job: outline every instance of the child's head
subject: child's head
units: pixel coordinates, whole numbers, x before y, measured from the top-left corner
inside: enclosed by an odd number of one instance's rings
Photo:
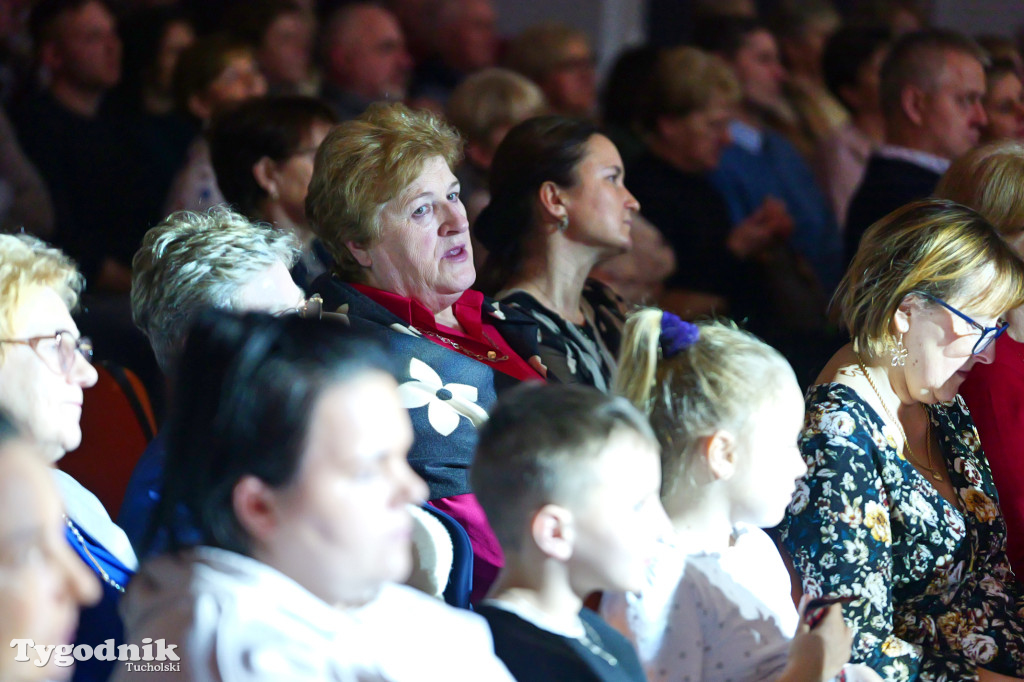
[[[645,563],[668,524],[659,499],[660,471],[657,440],[644,417],[625,400],[582,386],[524,385],[504,395],[481,430],[476,457],[470,473],[471,484],[509,560],[535,552],[565,565],[574,592],[581,596],[595,590],[638,591],[643,584]]]
[[[693,325],[656,309],[644,309],[631,315],[625,326],[616,390],[647,413],[662,446],[663,498],[670,513],[710,492],[712,484],[726,497],[732,523],[745,522],[765,527],[778,524],[792,495],[794,482],[807,471],[796,445],[804,414],[803,399],[792,369],[780,353],[752,335],[733,326],[714,321]]]

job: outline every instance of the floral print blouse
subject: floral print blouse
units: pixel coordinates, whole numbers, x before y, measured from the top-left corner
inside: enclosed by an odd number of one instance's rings
[[[896,449],[902,439],[851,387],[835,383],[811,387],[806,400],[807,414],[800,445],[809,470],[799,485],[779,531],[784,545],[791,555],[807,593],[856,597],[843,611],[855,635],[851,660],[866,663],[889,681],[922,680],[949,681],[976,680],[978,667],[1015,677],[1024,676],[1024,602],[1005,554],[1005,525],[998,508],[995,488],[967,407],[959,396],[952,402],[927,407],[960,507],[951,505]]]

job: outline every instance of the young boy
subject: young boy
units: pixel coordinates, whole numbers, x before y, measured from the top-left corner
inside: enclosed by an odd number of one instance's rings
[[[644,585],[646,562],[654,553],[658,537],[669,530],[668,520],[659,498],[660,476],[659,445],[646,419],[626,401],[583,386],[527,385],[510,392],[500,401],[483,428],[470,476],[472,485],[505,552],[505,565],[487,600],[477,609],[491,625],[496,652],[517,679],[533,682],[642,681],[646,679],[632,645],[582,604],[585,597],[595,591],[637,591]]]

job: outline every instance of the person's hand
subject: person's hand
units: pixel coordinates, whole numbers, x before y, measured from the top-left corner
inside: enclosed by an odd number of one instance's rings
[[[782,201],[768,196],[758,209],[732,229],[726,243],[728,249],[739,259],[746,260],[772,244],[788,239],[793,230],[793,222]]]
[[[979,676],[979,682],[1007,682],[1018,681],[1022,679],[1018,677],[1012,677],[979,668],[977,671]]]
[[[794,220],[788,211],[784,202],[777,198],[772,196],[767,196],[759,209],[763,216],[762,220],[769,226],[772,231],[774,236],[783,241],[789,239],[795,228]]]
[[[821,680],[829,680],[838,675],[850,658],[852,634],[842,617],[842,607],[838,604],[830,605],[812,631],[804,622],[803,608],[800,609],[801,624],[797,634],[791,642],[788,663],[782,674],[775,682],[817,682]],[[805,595],[804,604],[808,601]]]

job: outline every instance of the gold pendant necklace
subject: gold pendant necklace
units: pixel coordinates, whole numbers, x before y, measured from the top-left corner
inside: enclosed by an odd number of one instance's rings
[[[870,376],[860,354],[856,353],[859,366],[870,386],[879,400],[884,411],[891,421],[895,423],[903,438],[905,448],[913,464],[929,472],[934,480],[943,481],[941,474],[931,465],[932,461],[930,444],[931,440],[931,420],[925,407],[926,415],[926,450],[927,464],[922,463],[917,459],[912,450],[905,432],[900,421],[890,411],[876,386]]]

